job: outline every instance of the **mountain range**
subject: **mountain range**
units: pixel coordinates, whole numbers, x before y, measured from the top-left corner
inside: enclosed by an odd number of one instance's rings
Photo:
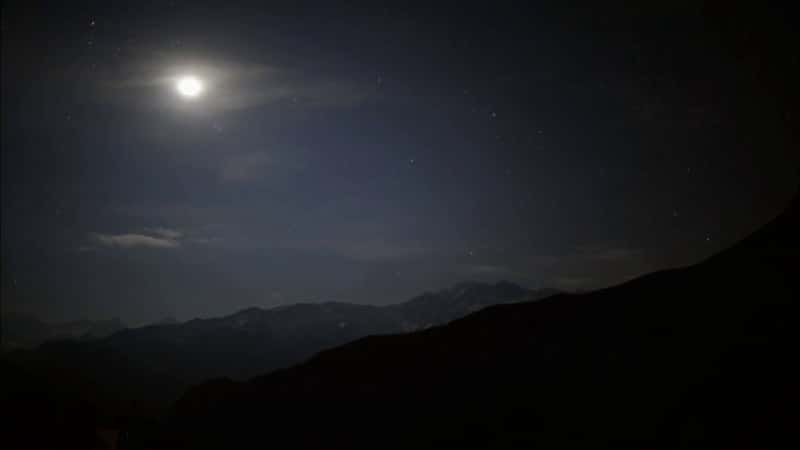
[[[311,303],[287,305],[268,309],[249,308],[224,317],[192,320],[181,323],[167,321],[148,326],[121,330],[104,337],[47,341],[34,350],[18,350],[5,353],[6,360],[35,373],[59,373],[79,381],[80,385],[92,387],[83,395],[94,399],[103,411],[140,414],[144,409],[149,413],[167,405],[191,384],[214,378],[226,377],[242,379],[299,363],[318,352],[365,336],[409,332],[443,324],[493,304],[537,300],[556,293],[552,289],[529,290],[508,282],[490,284],[469,282],[456,285],[449,289],[424,294],[400,304],[376,306],[341,303]]]
[[[13,352],[1,359],[3,410],[11,412],[2,424],[7,441],[29,448],[104,448],[97,436],[112,433],[119,448],[523,448],[798,448],[800,374],[794,360],[799,337],[800,200],[797,196],[785,212],[741,242],[693,266],[653,273],[611,288],[580,294],[527,291],[507,283],[492,285],[466,284],[390,307],[372,307],[334,303],[245,310],[227,317],[121,331],[101,340],[44,344],[35,352]],[[116,417],[98,408],[123,394],[144,402],[148,395],[163,399],[164,387],[154,375],[190,379],[215,373],[219,367],[241,375],[261,368],[236,362],[264,354],[272,355],[263,374],[243,382],[219,377],[186,390],[164,416],[117,402]],[[279,349],[299,348],[295,365]],[[191,358],[214,360],[217,367]],[[146,360],[151,372],[140,369]]]
[[[181,398],[155,445],[164,448],[244,448],[257,445],[282,448],[798,448],[800,377],[795,358],[799,334],[800,202],[796,197],[788,210],[748,238],[694,266],[653,273],[618,286],[586,294],[560,294],[535,302],[492,306],[448,324],[406,334],[367,337],[320,353],[307,362],[243,382],[218,380],[195,387]]]

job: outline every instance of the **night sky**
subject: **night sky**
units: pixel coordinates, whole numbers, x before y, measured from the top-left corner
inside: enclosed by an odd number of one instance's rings
[[[777,8],[678,3],[570,8],[524,2],[506,6],[459,3],[432,8],[305,4],[300,2],[209,5],[202,2],[9,2],[2,9],[2,262],[5,310],[33,313],[47,320],[120,317],[133,325],[174,315],[180,319],[231,313],[243,307],[330,300],[384,305],[467,280],[509,280],[533,288],[591,289],[616,283],[646,272],[695,262],[735,242],[777,214],[798,188],[797,105],[800,55],[787,13]],[[174,85],[180,76],[196,76],[204,88],[194,99],[181,96]]]

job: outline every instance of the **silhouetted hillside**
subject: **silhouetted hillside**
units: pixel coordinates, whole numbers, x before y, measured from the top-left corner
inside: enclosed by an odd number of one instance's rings
[[[551,290],[530,291],[509,283],[464,283],[439,292],[424,294],[405,303],[381,307],[341,303],[299,304],[268,309],[252,308],[221,318],[197,319],[182,323],[168,323],[121,331],[103,339],[50,341],[33,351],[13,351],[4,356],[9,368],[8,397],[31,417],[48,403],[56,419],[59,411],[79,409],[91,414],[72,414],[72,421],[82,416],[86,427],[119,416],[130,418],[153,417],[173,402],[190,384],[217,377],[253,376],[303,361],[318,352],[368,335],[398,333],[442,324],[488,305],[537,299],[553,294]],[[12,377],[21,372],[29,375]]]
[[[796,448],[800,378],[794,362],[798,337],[798,276],[800,272],[800,205],[796,198],[787,211],[747,239],[695,266],[651,274],[616,287],[581,295],[557,295],[538,302],[491,307],[447,325],[405,335],[368,337],[322,353],[306,363],[243,383],[219,382],[198,386],[181,399],[163,441],[163,448],[244,448],[255,445],[273,448],[473,448],[525,447],[530,448]]]
[[[250,308],[225,317],[193,320],[184,323],[156,325],[124,330],[106,338],[89,342],[49,342],[40,349],[34,359],[83,361],[90,367],[94,359],[106,367],[111,360],[118,367],[146,375],[158,375],[191,382],[217,377],[247,377],[300,362],[321,350],[332,347],[369,335],[405,332],[443,324],[489,305],[538,299],[554,294],[552,290],[529,291],[510,283],[485,284],[479,283],[464,283],[447,290],[424,294],[407,302],[383,307],[342,303],[296,304],[268,309]],[[103,367],[97,367],[104,379],[116,379],[117,375],[105,373]]]

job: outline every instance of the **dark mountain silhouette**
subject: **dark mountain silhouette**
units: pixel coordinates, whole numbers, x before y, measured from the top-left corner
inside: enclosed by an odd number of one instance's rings
[[[178,402],[161,444],[162,448],[342,448],[575,448],[796,448],[800,379],[796,365],[800,261],[800,202],[796,198],[786,212],[740,243],[695,266],[650,274],[616,287],[582,295],[557,295],[537,302],[493,306],[446,325],[404,335],[368,337],[319,354],[308,362],[242,383],[220,380],[193,388]]]
[[[300,362],[321,350],[339,345],[367,335],[395,333],[418,330],[435,325],[440,325],[489,305],[538,299],[554,294],[552,290],[529,291],[511,283],[502,282],[493,285],[480,283],[464,283],[440,292],[424,294],[407,302],[383,307],[342,303],[296,304],[267,309],[250,308],[222,318],[197,319],[177,324],[160,324],[121,331],[106,338],[84,343],[66,342],[49,342],[39,350],[49,358],[60,356],[73,357],[78,354],[102,355],[106,354],[125,355],[130,365],[138,365],[138,369],[195,382],[214,377],[247,377]]]
[[[77,397],[94,408],[97,416],[152,416],[169,406],[190,384],[217,377],[249,377],[301,362],[318,352],[368,335],[398,333],[442,324],[488,305],[538,299],[554,294],[552,290],[531,291],[509,283],[486,284],[478,283],[462,283],[450,289],[422,295],[405,303],[380,307],[342,303],[298,304],[268,309],[250,308],[222,318],[197,319],[182,323],[166,323],[121,331],[102,339],[49,341],[34,351],[13,351],[4,355],[7,362],[32,375],[27,384],[32,392],[54,391],[51,396],[57,399]]]

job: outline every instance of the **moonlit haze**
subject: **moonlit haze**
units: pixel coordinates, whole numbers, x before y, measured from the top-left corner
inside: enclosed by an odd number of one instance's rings
[[[334,301],[384,305],[466,281],[509,281],[526,287],[584,291],[619,283],[650,271],[690,264],[732,244],[779,211],[793,191],[797,173],[791,119],[775,90],[793,71],[753,72],[740,67],[763,67],[762,59],[793,67],[792,56],[766,43],[767,55],[738,43],[747,36],[769,39],[705,17],[719,10],[684,7],[573,8],[535,3],[506,6],[483,4],[432,7],[328,5],[320,8],[301,2],[214,5],[180,1],[122,5],[93,2],[10,3],[2,14],[2,213],[3,276],[19,294],[6,299],[4,307],[50,320],[120,317],[133,325],[172,316],[182,319],[220,315],[248,307]]]

